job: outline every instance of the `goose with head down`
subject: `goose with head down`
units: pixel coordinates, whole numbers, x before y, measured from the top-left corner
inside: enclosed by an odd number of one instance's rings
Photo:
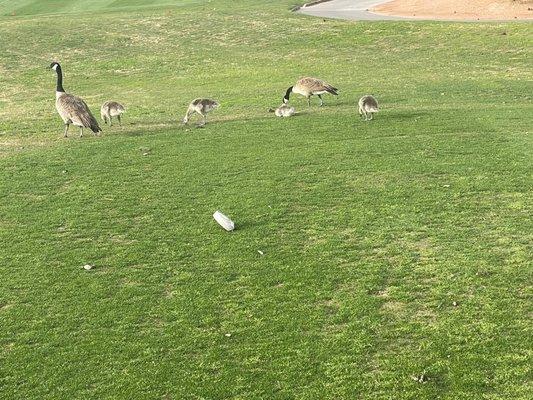
[[[339,90],[328,83],[320,79],[308,77],[298,80],[296,84],[288,88],[282,102],[286,103],[285,104],[289,102],[289,98],[291,93],[299,94],[307,98],[308,106],[310,106],[310,100],[311,96],[315,95],[319,97],[320,101],[320,106],[324,105],[323,104],[322,94],[328,93],[337,96]]]
[[[375,97],[371,95],[366,95],[361,97],[358,103],[358,108],[360,116],[365,118],[365,121],[372,120],[373,118],[373,114],[378,112],[379,108],[378,103]]]
[[[194,113],[200,114],[203,118],[203,122],[198,125],[203,127],[207,122],[207,114],[211,111],[219,107],[220,103],[217,101],[211,99],[201,98],[197,98],[192,101],[189,105],[185,116],[183,119],[183,124],[188,124],[189,120]]]
[[[105,124],[112,126],[112,118],[117,117],[119,123],[121,126],[121,115],[126,111],[123,105],[117,102],[113,101],[106,101],[101,108],[101,118]]]

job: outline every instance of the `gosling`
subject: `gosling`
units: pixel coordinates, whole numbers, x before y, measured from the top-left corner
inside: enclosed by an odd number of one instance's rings
[[[190,103],[183,121],[184,124],[188,124],[190,117],[195,113],[197,113],[203,117],[203,122],[197,126],[204,126],[207,122],[207,114],[220,106],[219,102],[211,99],[197,98]]]
[[[282,104],[281,106],[275,109],[270,108],[268,112],[273,112],[278,117],[289,117],[295,114],[295,108],[291,106],[285,105],[287,104]]]
[[[378,102],[375,97],[370,95],[366,95],[359,99],[359,114],[361,117],[365,116],[365,121],[371,121],[374,117],[374,113],[377,113],[379,110]]]
[[[376,99],[371,95],[366,95],[361,97],[358,103],[360,116],[365,118],[365,121],[372,120],[373,118],[373,114],[379,111],[378,103]]]
[[[112,117],[117,117],[117,118],[121,126],[121,116],[125,111],[124,106],[117,102],[113,101],[106,101],[101,108],[101,118],[105,124],[112,126]]]

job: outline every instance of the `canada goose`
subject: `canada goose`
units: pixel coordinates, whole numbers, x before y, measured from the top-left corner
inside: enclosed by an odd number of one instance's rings
[[[64,137],[67,137],[70,124],[80,127],[80,137],[83,137],[83,128],[90,128],[96,136],[101,130],[95,118],[84,101],[80,98],[71,94],[66,93],[62,85],[62,81],[63,77],[61,67],[56,61],[50,64],[50,68],[56,71],[57,75],[56,100],[56,107],[57,111],[65,123]]]
[[[365,117],[365,121],[372,120],[373,118],[373,114],[379,111],[378,103],[376,99],[371,95],[366,95],[361,97],[358,103],[359,109],[359,114]]]
[[[308,106],[310,106],[310,97],[313,95],[317,95],[320,100],[320,106],[324,105],[321,94],[328,93],[335,95],[339,95],[337,94],[338,89],[323,81],[319,79],[308,77],[299,80],[295,85],[288,88],[282,102],[286,103],[285,104],[289,102],[289,97],[292,92],[299,94],[307,98],[308,102]]]
[[[200,114],[203,118],[203,125],[207,124],[207,113],[219,107],[219,103],[217,101],[209,99],[197,98],[190,103],[183,121],[184,124],[187,124],[192,114],[196,113]]]
[[[117,102],[111,101],[106,101],[101,108],[101,118],[106,125],[109,121],[109,125],[112,126],[112,117],[117,117],[117,118],[121,126],[121,116],[125,111],[124,106]]]
[[[270,108],[268,112],[273,112],[278,117],[289,117],[295,114],[295,110],[294,107],[289,106],[285,104],[282,104],[281,106],[275,109]]]

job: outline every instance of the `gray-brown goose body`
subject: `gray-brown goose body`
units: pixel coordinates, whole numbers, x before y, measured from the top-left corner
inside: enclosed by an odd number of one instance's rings
[[[66,93],[62,84],[63,79],[62,70],[60,64],[54,61],[49,67],[57,72],[56,100],[56,109],[65,124],[64,136],[67,137],[70,124],[80,127],[80,137],[83,137],[83,128],[90,128],[96,136],[101,130],[97,121],[84,101],[80,98],[71,94]]]
[[[220,106],[219,102],[211,99],[201,98],[197,98],[192,101],[189,105],[185,116],[183,120],[183,124],[187,124],[191,116],[195,113],[197,113],[203,117],[203,121],[202,125],[205,125],[207,122],[207,114],[211,111],[219,107]]]
[[[306,97],[308,101],[308,105],[310,106],[310,100],[311,96],[316,95],[320,98],[320,106],[323,106],[322,94],[328,93],[337,96],[339,90],[328,83],[320,79],[310,77],[306,77],[297,81],[295,85],[288,88],[282,102],[286,103],[285,104],[289,102],[289,98],[291,93],[296,93]]]
[[[373,118],[373,114],[378,112],[379,108],[378,103],[375,97],[371,95],[366,95],[361,97],[358,103],[359,112],[360,116],[365,118],[365,121],[372,120]]]
[[[121,126],[121,115],[126,111],[123,105],[117,102],[113,101],[106,101],[101,108],[101,117],[105,124],[112,126],[112,118],[116,116]]]

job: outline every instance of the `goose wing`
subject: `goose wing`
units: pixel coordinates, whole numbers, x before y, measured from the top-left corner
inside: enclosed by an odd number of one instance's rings
[[[69,118],[73,124],[89,128],[95,133],[101,131],[97,121],[84,101],[80,98],[73,95],[65,94],[58,98],[56,104],[61,113]]]
[[[123,105],[119,103],[114,101],[110,101],[109,103],[108,101],[108,107],[112,110],[114,110],[120,112],[124,112],[125,110]]]
[[[378,107],[378,104],[376,99],[372,96],[369,96],[366,101],[366,105],[367,104],[371,107],[375,109],[379,108]]]
[[[332,94],[337,95],[338,89],[329,84],[322,80],[315,78],[310,77],[306,77],[299,80],[297,84],[305,88],[311,92],[320,92],[325,91]]]
[[[201,98],[197,98],[191,102],[191,105],[196,106],[201,105],[199,106],[206,107],[215,107],[219,105],[220,104],[216,101],[211,99]]]
[[[368,107],[377,109],[378,108],[378,104],[376,99],[373,96],[369,95],[364,95],[360,100],[360,105]]]

